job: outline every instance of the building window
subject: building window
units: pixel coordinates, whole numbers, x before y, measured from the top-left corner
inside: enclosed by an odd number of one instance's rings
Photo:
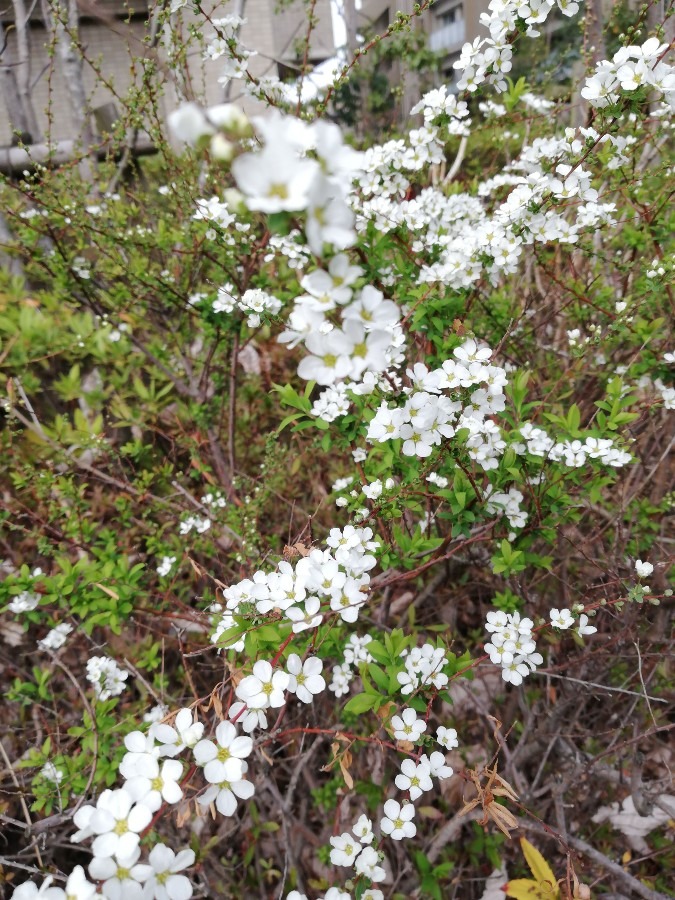
[[[465,28],[463,4],[459,3],[444,9],[434,17],[429,39],[429,45],[431,49],[437,52],[450,51],[462,45],[465,40]]]
[[[463,4],[454,7],[447,11],[439,15],[438,19],[441,26],[451,25],[457,22],[463,22],[464,19]]]

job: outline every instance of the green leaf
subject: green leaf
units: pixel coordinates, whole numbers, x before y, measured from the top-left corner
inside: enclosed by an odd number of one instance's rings
[[[383,670],[373,663],[369,663],[368,666],[368,672],[381,691],[388,693],[389,683],[389,679]]]
[[[373,709],[375,706],[378,698],[372,694],[361,693],[354,696],[348,701],[344,708],[345,712],[356,714],[361,714]]]

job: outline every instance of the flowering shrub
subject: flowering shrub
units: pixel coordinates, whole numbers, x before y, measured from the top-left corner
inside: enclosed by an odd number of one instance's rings
[[[590,72],[580,92],[591,108],[584,125],[573,126],[569,110],[508,81],[512,55],[554,8],[572,18],[580,4],[493,2],[483,21],[490,34],[462,51],[457,96],[444,85],[425,94],[412,112],[423,117],[404,136],[356,150],[338,125],[297,106],[285,87],[249,77],[235,19],[208,20],[198,40],[209,59],[226,58],[223,79],[239,79],[274,108],[250,119],[238,106],[185,103],[168,120],[182,151],[171,154],[158,126],[151,131],[163,150],[150,183],[104,190],[115,170],[101,167],[99,193],[67,171],[36,170],[5,190],[26,282],[5,278],[2,299],[6,553],[2,598],[6,648],[22,647],[27,664],[6,653],[7,700],[19,725],[3,750],[11,800],[6,822],[30,835],[58,827],[65,840],[32,843],[7,860],[14,897],[187,898],[191,896],[366,898],[480,896],[489,866],[518,865],[504,842],[517,827],[556,838],[558,897],[588,897],[578,853],[635,896],[665,897],[665,852],[657,845],[634,875],[586,842],[565,806],[584,806],[590,772],[602,780],[590,802],[623,783],[620,753],[636,751],[629,783],[640,816],[661,804],[666,770],[665,631],[673,541],[665,524],[672,509],[672,271],[667,145],[675,96],[675,71],[659,36],[626,35],[624,48]],[[512,122],[508,150],[480,178],[462,180],[460,147],[492,131],[494,122]],[[181,60],[170,29],[182,4],[166,12],[168,53]],[[463,827],[472,837],[465,848],[453,846]]]

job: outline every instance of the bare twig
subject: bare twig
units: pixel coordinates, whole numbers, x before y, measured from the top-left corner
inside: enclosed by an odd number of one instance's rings
[[[0,739],[0,752],[6,764],[12,780],[18,792],[19,801],[25,818],[28,834],[32,829],[32,822],[28,808],[23,793],[21,786],[17,778],[12,764],[8,757],[3,744]],[[40,868],[44,865],[37,845],[35,845],[35,854]]]

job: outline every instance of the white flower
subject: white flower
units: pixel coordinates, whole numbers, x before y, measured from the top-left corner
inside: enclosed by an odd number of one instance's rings
[[[95,857],[109,857],[114,855],[129,857],[137,848],[140,840],[139,835],[149,824],[152,819],[152,811],[145,805],[141,803],[134,804],[130,793],[123,789],[104,791],[99,797],[94,811],[89,820],[88,827],[96,836],[91,847]],[[70,839],[77,842],[77,834]]]
[[[83,867],[78,865],[73,870],[69,876],[66,883],[65,892],[66,900],[91,900],[91,898],[99,897],[96,891],[96,885],[89,882],[86,877]]]
[[[309,657],[303,664],[298,654],[290,654],[286,664],[289,675],[288,691],[295,694],[303,703],[312,703],[314,695],[322,692],[326,687],[326,682],[321,674],[323,667],[323,663],[318,657]]]
[[[43,639],[38,642],[38,647],[42,650],[47,650],[54,651],[63,646],[66,642],[67,635],[73,631],[73,626],[67,623],[61,623],[51,630]]]
[[[502,671],[502,676],[503,680],[516,686],[521,684],[524,677],[528,675],[530,670],[524,663],[519,661],[519,656],[510,660],[507,664],[503,664]]]
[[[124,856],[102,856],[96,855],[89,865],[89,873],[92,878],[98,881],[103,881],[103,894],[107,900],[142,900],[143,896],[142,884],[152,875],[153,870],[151,866],[146,864],[138,864],[141,849],[137,847],[134,851]]]
[[[401,716],[392,716],[391,723],[394,737],[399,740],[409,741],[413,743],[418,740],[421,735],[427,728],[426,722],[417,718],[417,714],[415,710],[411,708],[407,708],[402,711]]]
[[[578,627],[577,628],[577,632],[580,636],[589,635],[597,632],[597,628],[593,626],[588,625],[588,615],[582,614],[579,619]]]
[[[470,362],[483,362],[489,360],[492,355],[492,350],[488,347],[480,347],[474,339],[469,338],[461,346],[456,348],[453,352],[454,356],[463,363]]]
[[[195,145],[202,136],[214,134],[215,130],[208,120],[204,112],[197,104],[191,102],[183,105],[168,115],[168,122],[169,128],[175,137],[182,142]]]
[[[349,685],[354,676],[348,663],[338,666],[334,666],[333,671],[333,679],[328,689],[333,692],[337,698],[349,692]]]
[[[240,723],[244,731],[250,733],[257,727],[267,729],[267,719],[263,709],[248,709],[245,702],[237,701],[229,707],[228,714],[229,718]]]
[[[384,807],[385,816],[381,820],[380,825],[381,831],[395,840],[399,840],[412,837],[416,834],[416,826],[412,820],[416,811],[412,804],[406,804],[402,806],[397,801],[390,799],[385,802]]]
[[[40,595],[29,591],[23,591],[10,601],[8,608],[13,613],[17,614],[35,609],[39,605]],[[32,882],[27,882],[27,884],[32,884]]]
[[[439,726],[437,730],[437,742],[447,750],[451,750],[459,746],[457,734],[456,730],[453,728],[447,728],[443,726]]]
[[[231,170],[239,189],[246,197],[248,209],[261,211],[269,214],[284,211],[297,211],[306,209],[309,202],[309,192],[319,171],[318,163],[313,160],[301,159],[293,147],[279,138],[272,144],[266,145],[261,152],[243,154],[233,162]]]
[[[333,865],[340,866],[352,866],[357,856],[362,849],[360,844],[356,843],[352,837],[348,832],[344,832],[342,835],[329,837],[330,843],[333,848],[330,853],[330,860]]]
[[[163,556],[161,560],[159,565],[156,570],[158,574],[162,577],[167,576],[170,572],[173,565],[176,561],[176,556]]]
[[[48,876],[39,888],[35,883],[31,881],[25,882],[17,887],[12,894],[12,900],[35,900],[35,898],[43,898],[43,900],[66,900],[66,895],[62,888],[54,887],[50,887],[53,880],[52,876]]]
[[[64,774],[62,770],[57,768],[52,762],[46,762],[40,771],[40,775],[47,780],[55,784],[58,784],[63,780]]]
[[[439,751],[433,751],[429,758],[424,754],[420,759],[420,763],[427,766],[432,776],[441,779],[449,778],[453,773],[453,768],[447,765],[444,754]]]
[[[149,854],[148,861],[153,871],[145,883],[144,890],[144,900],[187,900],[192,896],[193,890],[192,884],[186,876],[178,874],[181,870],[193,865],[195,858],[195,852],[190,849],[184,849],[177,854],[170,848],[161,843],[156,845]]]
[[[355,867],[356,872],[375,882],[382,881],[386,875],[385,869],[380,866],[380,857],[375,848],[368,846],[362,849],[361,852],[356,860]]]
[[[652,574],[654,568],[653,564],[638,559],[635,563],[635,569],[636,573],[639,578],[645,578]]]
[[[563,609],[559,610],[555,608],[550,610],[550,619],[552,627],[562,630],[568,630],[574,623],[574,617],[569,609]]]
[[[217,784],[211,784],[204,793],[198,799],[198,803],[204,807],[215,801],[216,809],[223,815],[230,817],[234,815],[237,807],[238,799],[249,799],[254,794],[255,790],[253,783],[243,778],[248,768],[248,764],[244,761],[236,760],[241,768],[241,773],[236,777],[221,782]],[[230,759],[231,763],[236,761]]]
[[[164,745],[159,751],[161,755],[175,756],[186,747],[193,748],[202,737],[204,729],[204,724],[193,720],[193,711],[188,708],[183,708],[176,715],[173,726],[163,723],[154,724],[150,730],[150,734],[159,742]]]
[[[418,763],[417,765],[413,759],[404,759],[401,764],[401,772],[396,776],[395,781],[396,786],[400,789],[409,791],[411,800],[413,801],[420,797],[423,792],[431,790],[433,786],[431,779],[431,774],[428,761]]]
[[[288,686],[291,677],[286,673],[280,670],[273,671],[271,664],[267,661],[261,660],[254,664],[252,674],[244,678],[237,686],[235,692],[237,697],[248,705],[249,709],[265,709],[269,707],[277,708],[283,706],[285,702],[284,693]]]
[[[143,721],[152,725],[152,724],[159,723],[169,712],[168,705],[160,703],[153,707],[146,713],[143,716]]]
[[[316,627],[321,623],[323,616],[321,612],[321,602],[318,597],[312,596],[308,596],[304,603],[304,609],[297,606],[291,606],[286,611],[286,615],[293,623],[292,629],[295,634]]]
[[[371,820],[364,814],[362,814],[352,828],[353,833],[357,836],[362,844],[368,844],[372,843],[374,836]]]
[[[160,754],[160,749],[155,744],[151,729],[147,735],[139,731],[131,732],[125,736],[124,742],[127,752],[120,763],[119,772],[126,780],[142,774],[147,770],[148,764],[157,759]]]
[[[237,781],[244,770],[241,761],[249,756],[252,752],[253,742],[250,737],[238,735],[235,726],[230,722],[221,722],[216,729],[215,735],[217,743],[207,740],[200,740],[194,748],[194,757],[198,765],[204,766],[204,778],[211,783],[216,784],[226,781]]]
[[[149,758],[138,774],[126,782],[125,789],[129,792],[133,799],[148,807],[153,813],[161,807],[163,801],[170,804],[178,803],[183,796],[183,792],[178,783],[183,773],[183,766],[179,761],[170,759],[165,761],[160,768],[157,759]]]

